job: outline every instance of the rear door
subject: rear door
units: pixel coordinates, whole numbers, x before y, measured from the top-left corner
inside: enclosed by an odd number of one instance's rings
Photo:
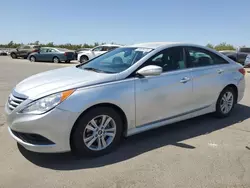
[[[47,50],[46,59],[46,61],[53,61],[53,58],[59,54],[59,52],[55,49],[51,48]]]
[[[194,47],[186,47],[186,56],[188,65],[192,67],[193,91],[192,101],[194,101],[193,106],[194,109],[199,109],[206,108],[213,104],[215,104],[220,93],[225,86],[226,81],[225,76],[227,73],[228,62],[222,58],[215,54],[209,51],[202,48]]]

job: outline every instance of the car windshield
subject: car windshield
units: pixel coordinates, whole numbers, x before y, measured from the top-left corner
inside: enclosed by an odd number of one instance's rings
[[[151,51],[154,49],[146,48],[126,47],[122,48],[117,48],[98,57],[92,60],[85,64],[77,66],[79,67],[77,68],[99,72],[110,73],[118,73],[123,71],[127,69]]]

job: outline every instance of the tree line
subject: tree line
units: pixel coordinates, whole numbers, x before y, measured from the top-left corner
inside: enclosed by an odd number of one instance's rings
[[[40,41],[34,41],[36,42],[28,43],[28,45],[38,45],[42,47],[51,47],[66,48],[72,50],[76,50],[82,48],[92,48],[96,46],[98,46],[104,44],[106,43],[100,43],[96,42],[93,44],[86,44],[88,43],[81,44],[73,44],[69,43],[63,44],[54,44],[53,42],[45,43],[47,44],[43,43],[38,42]],[[11,41],[7,44],[0,44],[0,48],[17,48],[25,44],[21,43],[16,43],[12,41]],[[114,44],[113,42],[112,44]]]
[[[73,44],[69,43],[63,44],[55,44],[52,42],[50,42],[46,44],[41,43],[38,41],[34,41],[36,42],[30,43],[27,44],[34,45],[39,45],[42,47],[55,47],[66,48],[72,50],[76,50],[82,48],[92,48],[99,45],[104,44],[106,43],[100,43],[96,42],[93,44],[86,44],[88,43],[80,44]],[[232,45],[225,42],[215,45],[211,44],[210,43],[206,45],[208,47],[214,49],[218,51],[225,50],[234,50],[237,48]],[[0,48],[17,48],[24,44],[22,43],[16,43],[12,41],[11,41],[7,44],[0,44]],[[112,44],[114,44],[113,42]]]

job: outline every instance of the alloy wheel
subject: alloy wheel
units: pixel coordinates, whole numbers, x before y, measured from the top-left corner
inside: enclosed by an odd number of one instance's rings
[[[59,63],[59,60],[56,56],[53,60],[54,63]]]
[[[33,57],[30,57],[30,61],[33,62],[35,62],[35,57],[31,56]]]
[[[113,141],[115,137],[116,133],[116,124],[115,122],[110,116],[106,115],[95,116],[91,121],[89,121],[83,133],[83,139],[84,143],[90,150],[95,151],[99,151],[104,149],[110,145]]]
[[[220,104],[221,112],[224,114],[226,114],[230,112],[233,106],[234,102],[234,96],[232,92],[229,91],[225,92],[225,93],[221,99]]]

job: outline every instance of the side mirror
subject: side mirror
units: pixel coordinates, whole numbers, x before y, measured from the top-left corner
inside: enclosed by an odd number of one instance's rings
[[[20,49],[16,48],[17,51]]]
[[[143,76],[156,76],[161,74],[162,72],[162,68],[159,66],[153,65],[149,65],[147,66],[146,66],[137,71],[136,74]]]

